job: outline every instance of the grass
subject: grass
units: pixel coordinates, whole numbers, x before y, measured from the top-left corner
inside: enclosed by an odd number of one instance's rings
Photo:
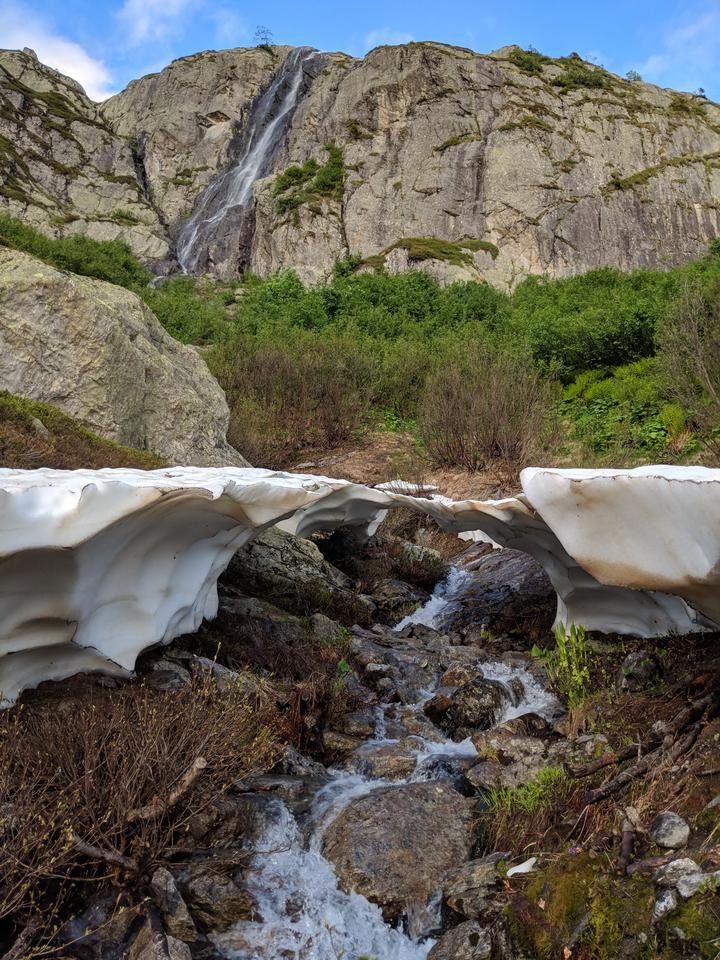
[[[408,253],[409,262],[422,262],[428,260],[439,260],[457,266],[471,265],[473,261],[471,253],[480,250],[490,253],[493,259],[497,258],[499,251],[497,246],[489,241],[472,238],[455,241],[442,240],[436,237],[405,237],[396,241],[378,254],[364,259],[361,264],[381,268],[384,264],[386,256],[395,249],[405,249]]]
[[[469,131],[449,138],[434,148],[435,152],[441,153],[454,146],[478,141],[482,138],[477,131]]]
[[[149,452],[136,450],[97,436],[78,422],[51,405],[35,402],[0,390],[0,467],[19,469],[34,469],[40,466],[61,469],[116,467],[135,467],[143,469],[155,469],[166,465],[165,461]]]
[[[585,628],[572,624],[568,630],[561,624],[557,624],[554,631],[556,645],[553,650],[544,650],[534,647],[532,652],[544,661],[557,692],[566,699],[569,709],[577,708],[588,695],[590,690],[590,676],[589,655]]]
[[[643,169],[623,178],[615,172],[604,189],[605,194],[615,191],[622,191],[635,188],[644,184],[654,177],[672,168],[680,168],[697,164],[712,165],[720,161],[720,150],[705,154],[686,154],[664,159],[659,163]]]

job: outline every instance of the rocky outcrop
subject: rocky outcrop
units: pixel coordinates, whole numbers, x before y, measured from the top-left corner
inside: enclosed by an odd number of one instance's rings
[[[39,63],[32,51],[0,51],[0,209],[56,236],[83,234],[97,240],[124,239],[138,256],[159,268],[169,253],[165,229],[154,206],[149,201],[137,169],[138,158],[127,139],[115,133],[75,81]]]
[[[339,53],[309,58],[298,96],[268,163],[259,165],[253,200],[229,247],[224,236],[211,267],[221,276],[232,276],[247,267],[262,275],[291,266],[308,282],[326,280],[339,257],[358,256],[358,269],[425,270],[442,281],[479,278],[506,289],[528,274],[570,275],[598,267],[667,267],[697,256],[720,231],[720,107],[702,98],[620,78],[575,56],[552,59],[511,46],[487,55],[430,42],[376,48],[361,60]],[[95,237],[123,236],[148,261],[161,261],[207,190],[242,153],[251,134],[254,107],[280,76],[290,47],[198,52],[138,81],[97,108],[73,82],[42,66],[29,53],[7,52],[0,56],[0,83],[11,107],[0,112],[0,192],[5,207],[53,233],[86,232]],[[338,149],[341,163],[333,165],[327,146]],[[294,164],[292,176],[279,178]]]
[[[103,436],[136,448],[151,450],[173,462],[200,465],[243,465],[245,460],[225,440],[229,413],[224,395],[197,352],[169,336],[146,305],[133,292],[102,281],[62,272],[23,253],[0,247],[0,385],[12,392],[54,405]]]
[[[254,224],[241,259],[261,274],[292,266],[309,282],[327,278],[336,259],[358,254],[367,270],[383,264],[392,272],[421,267],[442,280],[483,279],[506,288],[531,272],[565,276],[596,267],[670,266],[698,255],[720,230],[720,108],[704,99],[622,79],[575,57],[552,60],[511,47],[486,55],[437,43],[417,43],[373,49],[362,61],[334,53],[308,81],[273,164],[273,174],[255,183]],[[249,99],[268,84],[287,54],[287,49],[207,52],[177,61],[156,75],[136,82],[101,108],[106,118],[122,134],[144,144],[150,193],[174,230],[212,177],[238,152],[232,143],[245,135]],[[319,184],[310,166],[297,173],[289,188],[277,176],[291,164],[327,166],[329,143],[341,148],[343,164],[341,182]],[[233,272],[233,259],[217,265],[218,273]]]

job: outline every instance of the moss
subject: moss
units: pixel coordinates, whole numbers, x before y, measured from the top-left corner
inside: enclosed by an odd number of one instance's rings
[[[134,225],[141,224],[143,221],[129,210],[121,209],[119,208],[114,210],[108,215],[108,219],[112,220],[117,223],[123,225]]]
[[[148,451],[136,450],[98,436],[85,427],[78,421],[52,406],[0,391],[0,466],[9,468],[26,469],[44,466],[65,469],[132,466],[147,469],[155,469],[166,465],[165,461]]]
[[[427,260],[437,260],[447,262],[457,266],[470,265],[474,262],[470,252],[481,250],[487,251],[495,260],[499,253],[497,246],[489,241],[471,238],[454,241],[443,240],[435,237],[407,237],[399,239],[377,254],[364,258],[358,266],[369,266],[379,270],[384,265],[386,256],[394,249],[407,249],[409,262],[421,262]]]
[[[481,138],[478,132],[469,131],[455,136],[448,139],[434,148],[434,151],[440,153],[454,146],[479,141]]]
[[[703,104],[693,97],[674,92],[671,96],[667,109],[668,113],[673,116],[684,117],[697,117],[705,120],[705,110]]]
[[[665,159],[658,164],[651,166],[623,178],[617,173],[613,174],[610,180],[604,189],[604,193],[626,190],[645,184],[652,178],[673,167],[678,168],[701,163],[708,167],[713,166],[715,161],[720,160],[720,151],[706,154],[691,154],[681,155]]]
[[[588,65],[577,55],[559,59],[557,62],[563,66],[563,72],[552,80],[552,84],[566,91],[583,88],[603,89],[609,87],[610,75],[601,68]]]
[[[358,120],[353,119],[346,122],[349,139],[353,141],[369,140],[373,139],[373,135],[370,133],[364,130]]]
[[[654,892],[651,879],[637,875],[631,878],[620,877],[608,871],[605,861],[582,854],[556,860],[544,874],[535,875],[522,894],[514,896],[506,912],[507,921],[513,943],[535,959],[544,960],[561,956],[568,941],[582,922],[585,928],[573,955],[601,960],[614,960],[623,954],[623,944],[628,939],[650,932]],[[647,947],[641,948],[648,959],[655,954],[649,937]],[[540,909],[538,902],[543,902],[544,909]]]
[[[186,167],[179,171],[174,177],[165,179],[165,185],[182,187],[187,186],[191,186],[194,182],[197,173],[202,172],[209,169],[208,164],[195,167]]]
[[[696,955],[707,960],[716,960],[720,951],[720,898],[709,893],[697,895],[680,906],[679,910],[671,914],[664,923],[663,932],[666,939],[671,928],[680,928],[687,939],[685,946],[700,951]]]

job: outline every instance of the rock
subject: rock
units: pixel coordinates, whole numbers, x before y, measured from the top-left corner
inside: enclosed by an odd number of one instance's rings
[[[702,870],[695,861],[687,857],[674,860],[669,863],[657,869],[653,876],[653,880],[658,886],[665,887],[675,887],[682,879],[702,874]]]
[[[188,871],[188,876],[181,881],[182,894],[194,919],[208,929],[220,931],[224,930],[241,920],[250,920],[258,917],[254,900],[248,892],[240,888],[231,878],[200,862],[191,866]]]
[[[132,932],[137,926],[140,914],[137,906],[130,906],[118,900],[117,896],[109,896],[93,903],[84,911],[72,918],[62,926],[57,935],[57,942],[68,946],[68,956],[82,960],[127,960],[129,947],[132,937]]]
[[[364,776],[381,779],[400,779],[406,777],[416,769],[416,755],[410,748],[405,748],[398,744],[390,744],[381,746],[361,746],[350,758],[355,769]]]
[[[159,691],[170,691],[177,690],[191,683],[191,674],[179,664],[166,658],[162,658],[154,663],[152,670],[146,677],[146,681],[150,686]]]
[[[161,867],[156,870],[151,879],[151,886],[155,902],[161,912],[164,924],[168,933],[180,940],[187,940],[192,941],[197,939],[197,931],[186,904],[181,895],[169,870]]]
[[[241,674],[236,671],[232,670],[217,662],[206,657],[194,656],[192,662],[194,669],[200,672],[205,672],[212,676],[219,691],[225,693],[237,688],[243,684],[243,678]]]
[[[274,528],[259,535],[239,550],[220,582],[251,596],[268,600],[275,605],[300,616],[320,612],[346,626],[356,623],[368,624],[373,612],[370,605],[355,592],[349,578],[325,560],[315,543]]]
[[[669,849],[677,849],[686,845],[690,834],[690,828],[686,821],[671,811],[662,811],[655,819],[650,826],[649,833],[651,840],[660,846]]]
[[[461,916],[470,919],[487,918],[497,912],[498,906],[494,899],[502,884],[502,879],[497,870],[497,865],[507,854],[495,853],[486,857],[470,861],[447,874],[443,880],[442,888],[444,900],[448,907]]]
[[[317,641],[324,643],[332,643],[337,641],[343,634],[344,629],[341,624],[333,620],[321,613],[314,613],[310,619],[310,623],[312,632]]]
[[[39,62],[31,51],[0,51],[0,100],[8,106],[0,119],[0,136],[5,145],[0,166],[0,179],[5,184],[0,192],[0,209],[54,236],[85,234],[96,240],[124,239],[138,256],[161,268],[169,253],[168,237],[155,207],[143,191],[137,175],[132,144],[126,137],[116,134],[100,115],[99,106],[91,101],[76,81]]]
[[[387,578],[374,583],[372,587],[372,596],[377,606],[377,615],[380,620],[390,623],[395,623],[403,618],[427,601],[429,594],[425,591],[396,578]]]
[[[661,891],[656,899],[653,911],[653,921],[657,922],[678,908],[679,903],[679,899],[675,890],[671,888],[666,888]]]
[[[172,338],[138,296],[122,287],[61,271],[19,251],[2,246],[0,250],[0,381],[5,389],[34,400],[53,404],[102,436],[139,449],[147,449],[175,463],[214,466],[247,464],[225,439],[229,415],[224,394],[197,352]]]
[[[507,693],[504,687],[496,681],[479,676],[456,689],[452,694],[442,691],[425,704],[423,712],[455,740],[460,741],[464,739],[476,730],[486,730],[494,725],[502,707],[506,704]]]
[[[189,945],[170,935],[167,938],[168,952],[170,960],[192,960],[192,954]],[[148,959],[155,960],[155,956]]]
[[[662,664],[656,655],[646,650],[638,650],[627,655],[620,668],[618,675],[618,684],[622,689],[630,691],[639,691],[657,682],[662,676]]]
[[[537,560],[517,550],[506,548],[481,557],[465,566],[473,576],[474,589],[465,591],[461,605],[445,626],[451,629],[465,631],[466,642],[487,646],[487,632],[493,636],[526,637],[549,632],[556,614],[557,598],[549,578]],[[475,548],[471,547],[469,551],[459,559],[470,556]]]
[[[426,782],[381,788],[350,803],[329,826],[325,834],[323,853],[335,866],[340,884],[344,890],[356,890],[380,906],[387,921],[396,921],[406,913],[412,904],[427,904],[446,872],[470,856],[473,840],[474,818],[472,803],[443,782]]]
[[[428,960],[491,960],[493,947],[491,932],[473,919],[460,924],[441,936],[428,955]]]

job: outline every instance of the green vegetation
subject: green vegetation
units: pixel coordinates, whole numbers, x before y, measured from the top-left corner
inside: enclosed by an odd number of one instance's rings
[[[276,210],[279,215],[295,214],[301,206],[327,198],[341,201],[344,178],[344,162],[341,148],[332,142],[324,145],[328,156],[326,163],[321,165],[313,158],[300,165],[292,165],[277,176],[273,188],[273,193],[276,199]]]
[[[441,153],[454,146],[467,143],[475,142],[481,139],[479,132],[475,131],[469,131],[449,138],[434,148],[435,152]]]
[[[550,766],[540,770],[535,778],[517,787],[497,787],[489,791],[487,799],[488,809],[497,814],[509,814],[520,813],[531,814],[552,808],[558,801],[559,796],[567,793],[568,779],[562,768]]]
[[[544,650],[534,646],[532,652],[544,661],[554,685],[559,693],[567,700],[568,705],[571,709],[580,705],[587,696],[590,688],[590,678],[589,659],[585,629],[581,626],[571,625],[568,632],[562,624],[558,624],[554,630],[556,645],[555,650]]]
[[[150,276],[123,244],[76,237],[55,240],[7,217],[0,217],[0,244],[20,248],[56,266],[119,284],[141,295],[173,337],[205,348],[205,358],[229,395],[233,441],[258,464],[287,466],[306,448],[324,449],[357,439],[368,426],[388,426],[415,434],[420,457],[429,453],[435,461],[478,469],[495,460],[521,462],[529,456],[572,456],[574,461],[627,463],[697,456],[720,435],[720,363],[715,362],[714,345],[720,335],[720,240],[694,263],[666,271],[641,270],[625,273],[607,267],[566,279],[527,278],[509,296],[482,282],[456,282],[443,287],[422,271],[390,276],[382,267],[391,248],[403,247],[413,262],[435,259],[462,266],[480,249],[498,255],[492,242],[478,239],[401,238],[375,258],[351,258],[336,265],[332,279],[324,286],[305,287],[291,270],[260,280],[250,275],[231,283],[177,276],[148,288]],[[308,177],[296,166],[279,176],[283,197],[318,184],[319,167]],[[321,189],[334,182],[331,161],[319,181]],[[462,431],[451,435],[447,416]]]
[[[551,58],[546,56],[531,48],[526,50],[518,48],[513,48],[508,55],[508,59],[516,66],[524,72],[533,75],[541,75],[543,65],[553,62]]]
[[[683,167],[700,163],[709,168],[720,163],[720,150],[705,154],[685,154],[665,159],[660,163],[643,169],[625,177],[620,177],[617,173],[613,174],[608,184],[604,189],[606,193],[618,190],[627,190],[646,183],[653,177],[673,167]]]
[[[553,84],[565,91],[581,88],[603,89],[609,85],[610,76],[603,69],[587,65],[578,55],[572,55],[566,58],[560,58],[557,62],[564,68],[562,73],[553,80]]]

